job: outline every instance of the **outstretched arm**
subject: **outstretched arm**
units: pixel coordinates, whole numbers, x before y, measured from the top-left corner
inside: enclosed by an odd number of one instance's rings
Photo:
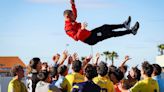
[[[131,58],[128,57],[130,56],[125,56],[125,60],[121,63],[120,67],[123,67],[127,61],[131,59]]]
[[[75,5],[75,1],[74,0],[70,0],[71,5],[73,14],[76,20],[77,16],[77,10]]]
[[[64,61],[67,59],[68,55],[68,51],[65,50],[63,53],[62,59],[61,60],[59,64],[60,65],[58,66],[63,65]]]
[[[100,57],[100,53],[98,53],[97,52],[95,61],[94,66],[97,66],[98,64],[99,59]]]

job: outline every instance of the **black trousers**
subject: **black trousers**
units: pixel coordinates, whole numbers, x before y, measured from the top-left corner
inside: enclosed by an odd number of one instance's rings
[[[126,27],[122,24],[113,25],[103,24],[105,25],[96,28],[92,30],[91,29],[91,34],[85,41],[84,39],[84,43],[91,45],[95,45],[97,43],[101,41],[112,37],[116,37],[121,36],[132,33],[131,30],[117,31],[112,31],[115,29],[122,28]]]

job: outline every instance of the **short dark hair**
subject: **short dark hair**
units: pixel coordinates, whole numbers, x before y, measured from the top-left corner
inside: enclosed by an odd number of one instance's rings
[[[82,65],[81,61],[79,60],[75,60],[72,64],[72,68],[74,72],[80,72]]]
[[[53,78],[58,75],[58,70],[57,72],[58,67],[51,67],[50,70],[51,77],[53,77]]]
[[[38,79],[40,80],[45,81],[50,73],[51,72],[49,72],[45,70],[44,71],[40,71],[37,75]]]
[[[66,71],[68,69],[66,65],[61,65],[63,66],[59,66],[57,71],[58,71],[59,74],[63,75]]]
[[[112,65],[110,65],[108,69],[108,73],[110,73],[116,70],[118,68],[116,66]]]
[[[109,68],[108,74],[109,78],[112,73],[116,78],[118,81],[122,80],[124,77],[124,73],[119,69],[115,68],[111,68],[111,65]],[[113,70],[110,70],[111,69]]]
[[[134,78],[138,80],[139,81],[141,76],[141,72],[138,68],[137,65],[136,67],[132,67],[132,69],[134,72]]]
[[[64,15],[68,15],[73,12],[72,11],[72,10],[65,10],[63,14]]]
[[[85,68],[85,76],[90,80],[92,80],[95,76],[96,78],[96,70],[94,66],[90,64],[88,64]]]
[[[162,70],[161,66],[157,64],[152,64],[153,68],[153,71],[155,75],[160,75]]]
[[[122,81],[121,79],[122,87],[122,88],[127,89],[127,90],[131,88],[133,86],[131,82],[127,79],[123,79]]]
[[[104,62],[100,62],[97,68],[97,73],[102,76],[105,76],[107,74],[108,70],[107,64]]]
[[[146,61],[145,60],[142,64],[142,69],[145,75],[148,75],[146,76],[151,77],[152,71],[153,73],[153,68],[151,64],[150,64]]]
[[[14,76],[18,75],[15,73],[19,72],[20,69],[24,69],[23,68],[22,66],[18,64],[19,65],[14,65],[11,70],[11,74]]]
[[[126,73],[128,66],[126,65],[124,65],[118,68],[124,73]]]
[[[29,64],[32,69],[36,69],[37,65],[40,61],[40,58],[36,57],[32,58],[34,59],[31,59]]]

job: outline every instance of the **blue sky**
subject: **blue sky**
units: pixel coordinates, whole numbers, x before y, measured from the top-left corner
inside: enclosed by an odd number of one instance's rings
[[[18,56],[27,64],[31,58],[36,57],[40,57],[43,61],[52,62],[51,58],[55,53],[60,53],[67,48],[70,53],[77,52],[81,56],[86,56],[91,54],[91,47],[81,42],[76,42],[70,38],[65,34],[64,28],[64,24],[63,11],[70,8],[69,0],[0,0],[0,56]],[[117,66],[122,60],[126,54],[133,58],[127,64],[130,66],[134,66],[144,61],[142,60],[147,60],[154,64],[155,58],[159,53],[158,52],[157,45],[164,43],[164,28],[163,30],[164,22],[164,15],[163,11],[164,7],[164,1],[162,0],[115,0],[76,0],[76,4],[78,11],[78,16],[77,21],[82,22],[87,22],[90,30],[103,24],[114,24],[123,23],[127,18],[130,15],[132,18],[131,26],[133,26],[137,20],[140,22],[140,28],[138,33],[136,36],[128,35],[116,38],[111,38],[107,40],[101,42],[93,46],[93,53],[107,51],[116,51],[120,57],[116,61]],[[67,43],[70,46],[66,46]]]

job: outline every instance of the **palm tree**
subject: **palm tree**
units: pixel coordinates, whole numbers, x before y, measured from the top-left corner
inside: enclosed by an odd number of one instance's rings
[[[81,58],[82,62],[86,57],[84,56],[82,56]]]
[[[114,65],[114,59],[118,58],[118,54],[114,51],[110,53],[109,58],[112,62],[112,65]]]
[[[158,48],[161,56],[162,55],[164,54],[163,52],[164,48],[164,44],[160,44],[159,46],[158,44]]]
[[[114,52],[105,51],[105,52],[102,53],[104,54],[100,54],[105,56],[105,59],[106,63],[108,59],[112,61],[112,65],[114,65],[114,58],[117,58],[118,56],[118,54],[117,53],[113,51]]]
[[[104,51],[102,55],[101,53],[101,55],[105,56],[105,61],[107,64],[107,60],[109,59],[109,56],[111,52],[107,51]]]

